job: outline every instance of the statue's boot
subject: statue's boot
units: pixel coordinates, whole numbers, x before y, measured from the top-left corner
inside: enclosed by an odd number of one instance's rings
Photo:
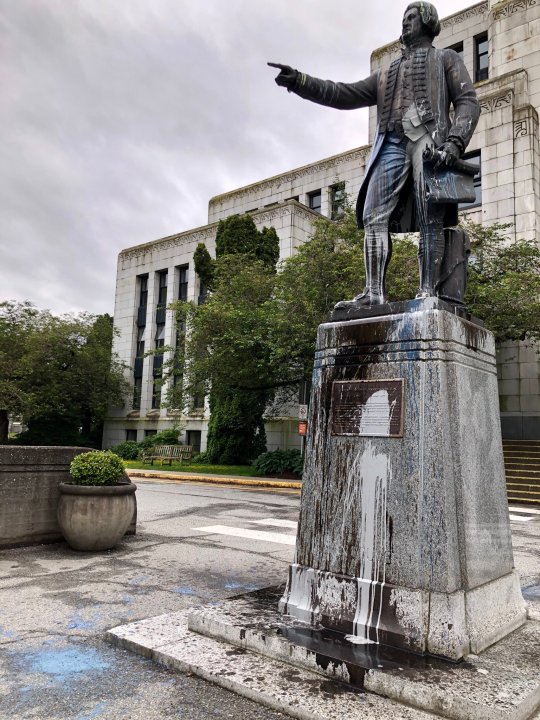
[[[420,288],[415,298],[423,298],[437,296],[441,277],[441,271],[444,253],[445,242],[443,229],[430,227],[420,239],[418,252],[420,279]]]
[[[336,304],[334,309],[339,310],[380,305],[387,303],[388,301],[384,291],[385,274],[391,255],[391,244],[387,228],[366,228],[364,244],[364,252],[366,275],[366,285],[362,293],[356,296],[352,300],[342,301]]]

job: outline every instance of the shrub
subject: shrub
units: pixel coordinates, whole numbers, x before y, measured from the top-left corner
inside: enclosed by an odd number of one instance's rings
[[[173,428],[164,430],[156,434],[145,437],[138,445],[140,449],[147,449],[159,445],[175,445],[179,444],[179,438],[178,440],[179,433],[178,429]]]
[[[139,457],[140,451],[140,446],[138,442],[134,441],[125,441],[111,448],[110,447],[110,451],[121,458],[125,460],[135,460]]]
[[[203,452],[193,456],[192,461],[192,463],[199,464],[211,464],[207,452]]]
[[[258,472],[264,475],[279,474],[287,472],[291,472],[300,475],[302,474],[303,466],[303,458],[299,450],[294,449],[288,450],[277,450],[263,453],[256,458],[253,465]]]
[[[79,485],[116,485],[125,476],[125,470],[124,465],[119,456],[110,451],[92,451],[80,454],[73,459],[70,465],[70,473],[72,480],[72,484]]]

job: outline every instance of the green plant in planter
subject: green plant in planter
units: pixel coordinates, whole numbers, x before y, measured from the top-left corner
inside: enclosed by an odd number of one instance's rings
[[[73,459],[70,465],[70,475],[72,480],[72,484],[78,485],[99,486],[106,486],[117,485],[125,476],[125,467],[120,457],[110,451],[92,451],[80,454]]]
[[[58,524],[67,542],[73,549],[87,552],[112,548],[119,542],[136,516],[136,485],[130,482],[125,473],[123,462],[119,457],[110,451],[91,451],[80,454],[73,459],[70,465],[71,482],[59,484],[59,500],[57,512]]]

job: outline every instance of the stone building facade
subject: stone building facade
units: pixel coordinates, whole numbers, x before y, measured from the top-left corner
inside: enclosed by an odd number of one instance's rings
[[[312,222],[319,212],[331,218],[344,186],[347,194],[355,198],[365,171],[371,145],[366,145],[210,199],[207,225],[124,250],[119,254],[114,319],[119,332],[115,350],[130,367],[135,394],[123,408],[112,408],[105,427],[104,446],[110,446],[127,439],[139,439],[178,422],[178,414],[162,407],[152,377],[159,372],[160,356],[143,358],[144,351],[175,344],[173,315],[163,307],[176,299],[198,300],[201,290],[193,265],[193,252],[200,241],[213,253],[218,220],[235,213],[250,212],[257,226],[274,226],[280,238],[281,258],[289,257],[310,235]],[[540,103],[540,0],[486,0],[442,20],[442,32],[436,40],[437,47],[452,47],[461,53],[476,86],[482,109],[479,125],[467,152],[468,160],[479,165],[476,202],[463,209],[476,223],[509,223],[508,238],[532,239],[540,243],[540,159],[538,135],[538,115]],[[502,435],[517,438],[540,438],[540,410],[539,363],[535,348],[507,344],[499,350]],[[204,450],[206,446],[207,413],[202,399],[195,399],[191,410],[182,419],[184,441]],[[269,449],[298,446],[295,417],[269,419],[267,427]],[[372,70],[386,66],[401,52],[397,41],[376,50],[371,57]],[[370,142],[376,130],[376,109],[370,109]]]

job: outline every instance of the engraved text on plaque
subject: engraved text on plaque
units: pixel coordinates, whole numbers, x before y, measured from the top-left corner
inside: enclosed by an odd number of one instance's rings
[[[403,437],[403,379],[384,380],[334,381],[332,389],[331,432],[334,435],[393,437]]]

